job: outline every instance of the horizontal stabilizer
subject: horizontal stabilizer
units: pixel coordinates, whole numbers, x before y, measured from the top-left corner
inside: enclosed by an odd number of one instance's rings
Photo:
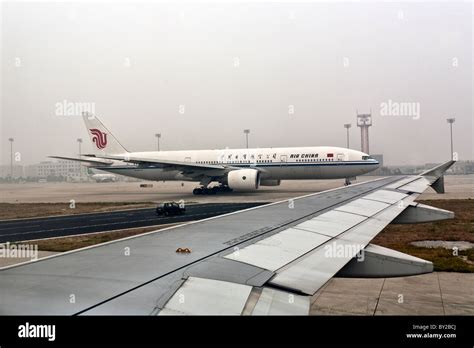
[[[407,276],[429,273],[433,271],[433,264],[428,261],[390,249],[372,244],[369,244],[358,257],[354,258],[343,268],[337,273],[337,277],[379,278]]]
[[[422,223],[440,221],[454,218],[454,212],[418,203],[412,203],[397,217],[391,222],[394,224],[401,224]]]

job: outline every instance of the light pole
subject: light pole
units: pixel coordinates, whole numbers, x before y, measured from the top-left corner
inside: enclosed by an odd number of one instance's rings
[[[248,150],[249,144],[248,139],[250,131],[250,129],[244,129],[244,131],[243,131],[246,136],[246,147]]]
[[[453,134],[452,129],[454,121],[455,123],[455,118],[448,118],[447,121],[450,125],[450,135],[451,153],[451,159],[454,159],[453,144]]]
[[[77,138],[78,145],[79,149],[79,159],[81,159],[81,150],[82,138]],[[82,181],[82,168],[80,160],[79,163],[79,181]]]
[[[8,139],[10,142],[11,157],[10,170],[10,179],[13,180],[13,146],[14,138],[10,138]]]
[[[156,133],[155,136],[157,139],[157,150],[160,151],[160,143],[161,133]]]
[[[346,127],[347,133],[347,147],[349,150],[349,128],[351,128],[351,124],[344,124],[345,129]]]

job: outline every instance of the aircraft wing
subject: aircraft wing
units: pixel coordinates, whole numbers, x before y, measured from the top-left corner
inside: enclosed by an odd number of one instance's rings
[[[96,155],[96,157],[105,159],[118,160],[125,162],[148,165],[155,165],[159,167],[174,169],[181,169],[185,171],[200,170],[216,170],[220,171],[228,169],[229,167],[223,165],[205,164],[200,164],[192,162],[173,161],[167,160],[159,160],[155,159],[138,157],[123,155]]]
[[[52,158],[62,159],[82,162],[86,163],[91,167],[95,166],[99,167],[111,165],[116,161],[119,161],[136,164],[141,166],[162,168],[164,170],[179,170],[184,175],[197,180],[206,177],[220,177],[225,175],[230,171],[238,168],[224,165],[202,164],[187,162],[164,160],[160,160],[123,155],[91,155],[89,156],[82,156],[81,158],[58,156],[48,156]]]
[[[93,157],[89,157],[85,158],[81,156],[81,158],[76,157],[58,156],[49,156],[47,157],[58,159],[60,159],[72,161],[84,162],[93,165],[110,165],[114,162],[113,161],[105,159],[101,159]]]
[[[420,175],[387,177],[253,208],[73,251],[21,265],[0,269],[0,314],[69,315],[123,314],[133,315],[202,314],[253,315],[283,314],[304,315],[309,313],[311,296],[334,276],[397,276],[431,272],[433,268],[430,262],[369,243],[390,222],[405,223],[422,222],[452,218],[451,212],[415,203],[415,199],[426,189],[431,186],[439,192],[443,191],[443,174],[454,162],[450,161]],[[357,255],[364,255],[363,261],[358,262]]]

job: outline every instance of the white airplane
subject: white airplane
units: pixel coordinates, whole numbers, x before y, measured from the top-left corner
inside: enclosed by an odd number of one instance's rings
[[[112,173],[148,180],[161,181],[171,180],[200,182],[200,186],[193,190],[193,194],[213,194],[219,192],[258,190],[259,186],[278,186],[282,180],[345,179],[347,184],[358,175],[365,174],[378,168],[379,162],[367,154],[359,151],[344,148],[324,146],[314,147],[264,148],[208,150],[163,151],[128,152],[102,123],[97,116],[84,112],[83,118],[95,150],[94,154],[85,155],[80,158],[57,156],[50,157],[86,162],[88,166]],[[218,182],[218,186],[209,187],[210,182]]]

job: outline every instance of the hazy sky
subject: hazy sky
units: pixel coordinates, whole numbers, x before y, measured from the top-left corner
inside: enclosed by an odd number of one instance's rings
[[[356,126],[356,108],[361,112],[373,111],[373,125],[370,130],[370,153],[384,153],[386,164],[411,164],[443,161],[449,158],[449,128],[445,118],[454,117],[455,148],[461,160],[473,158],[472,3],[436,2],[432,3],[384,3],[370,2],[332,3],[174,3],[114,4],[36,2],[2,3],[1,70],[1,162],[8,165],[10,158],[8,137],[14,137],[14,151],[20,151],[23,165],[45,160],[47,155],[77,155],[77,137],[84,138],[83,153],[93,150],[80,116],[58,114],[58,103],[94,103],[96,113],[129,150],[154,150],[156,146],[155,132],[162,133],[161,146],[166,150],[242,147],[246,144],[243,129],[251,128],[250,147],[311,146],[323,145],[346,146],[344,123],[351,123],[351,148],[360,149],[360,131]],[[396,114],[399,104],[413,107]],[[388,114],[383,109],[390,105]]]

